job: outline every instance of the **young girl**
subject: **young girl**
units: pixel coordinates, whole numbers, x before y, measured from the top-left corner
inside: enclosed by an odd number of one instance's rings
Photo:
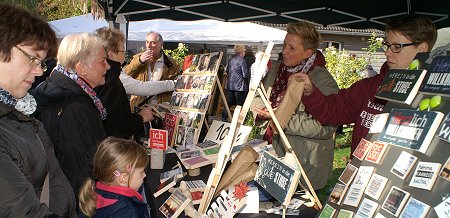
[[[145,176],[145,169],[149,162],[146,150],[140,145],[130,140],[126,140],[113,137],[108,137],[99,145],[94,157],[92,177],[86,180],[80,190],[79,197],[79,206],[81,211],[85,216],[92,217],[150,217],[148,211],[147,205],[138,191],[142,184]]]

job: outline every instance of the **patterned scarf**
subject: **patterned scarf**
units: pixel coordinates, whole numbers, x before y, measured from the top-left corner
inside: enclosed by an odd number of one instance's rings
[[[86,82],[81,78],[78,76],[76,72],[69,69],[67,69],[58,64],[55,68],[54,70],[61,73],[66,76],[75,81],[83,90],[86,93],[91,97],[95,105],[99,111],[100,112],[100,116],[102,120],[105,120],[107,116],[107,112],[103,105],[101,101],[96,95],[96,93],[92,87]]]
[[[302,73],[308,73],[312,70],[317,66],[325,67],[326,62],[324,56],[320,51],[316,51],[311,57],[303,61],[297,65],[293,67],[289,67],[282,64],[280,66],[277,73],[269,99],[273,108],[276,108],[281,102],[284,96],[288,84],[288,80],[289,76],[295,73],[301,72]]]
[[[0,103],[2,103],[11,107],[13,107],[18,111],[26,115],[29,115],[33,113],[36,109],[37,105],[36,101],[32,95],[28,93],[23,97],[19,99],[14,98],[9,92],[5,90],[0,88]]]

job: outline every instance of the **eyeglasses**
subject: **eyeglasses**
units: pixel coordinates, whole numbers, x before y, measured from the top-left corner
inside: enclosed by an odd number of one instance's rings
[[[413,43],[397,44],[390,44],[385,41],[382,43],[384,51],[386,51],[390,48],[393,53],[400,53],[403,47],[414,45],[421,44],[419,43]]]
[[[29,54],[22,49],[17,46],[14,47],[16,48],[20,51],[26,56],[28,57],[33,68],[39,66],[42,71],[46,71],[47,69],[47,65],[41,60],[36,57],[34,57]]]
[[[125,53],[126,51],[125,50],[121,51],[120,50],[116,52],[118,53],[121,52]]]

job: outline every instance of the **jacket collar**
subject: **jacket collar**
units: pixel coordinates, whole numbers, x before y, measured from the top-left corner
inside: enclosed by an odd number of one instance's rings
[[[21,121],[30,121],[35,120],[29,116],[23,114],[19,112],[15,109],[14,108],[9,106],[2,103],[0,103],[0,118],[1,118],[11,113],[12,113]]]
[[[143,201],[143,197],[136,191],[132,189],[127,187],[117,186],[112,186],[105,184],[101,182],[97,182],[96,184],[96,188],[100,190],[101,190],[117,194],[133,198],[134,197],[141,201]]]

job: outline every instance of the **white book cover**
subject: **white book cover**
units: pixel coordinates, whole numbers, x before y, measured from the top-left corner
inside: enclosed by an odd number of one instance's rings
[[[400,216],[400,218],[425,218],[430,208],[430,206],[416,199],[411,197],[406,204],[405,207]]]
[[[417,160],[417,157],[405,151],[402,151],[397,160],[394,164],[392,168],[391,167],[391,172],[395,175],[399,177],[404,180],[411,170]]]
[[[246,202],[243,207],[239,209],[241,210],[236,211],[236,213],[259,213],[259,204],[253,202],[259,202],[259,195],[258,188],[256,187],[251,186],[248,192],[247,191]],[[228,193],[234,193],[235,189],[235,187],[233,186],[228,189]]]
[[[434,207],[434,209],[439,218],[447,218],[449,217],[450,205],[450,197],[447,197],[445,200],[438,205]]]
[[[388,180],[387,178],[375,173],[371,178],[365,191],[365,194],[369,196],[376,200],[378,200],[385,187]]]
[[[412,187],[420,188],[422,189],[431,190],[436,180],[436,179],[441,167],[441,163],[425,162],[419,162],[409,184]]]
[[[355,217],[372,217],[378,207],[378,203],[367,198],[364,198],[362,202],[355,215]]]
[[[348,193],[345,198],[343,204],[353,206],[353,207],[357,207],[364,193],[366,187],[373,173],[375,168],[371,166],[360,166],[360,167],[356,176],[354,180],[349,189]]]
[[[373,120],[368,133],[378,133],[382,132],[383,129],[389,116],[389,113],[382,113],[380,114],[374,115]]]
[[[382,209],[383,209],[389,213],[397,217],[400,213],[406,202],[410,194],[410,193],[403,190],[397,187],[393,186],[392,186],[390,191],[382,205]]]
[[[373,217],[376,218],[385,218],[385,216],[379,213],[378,213]]]

